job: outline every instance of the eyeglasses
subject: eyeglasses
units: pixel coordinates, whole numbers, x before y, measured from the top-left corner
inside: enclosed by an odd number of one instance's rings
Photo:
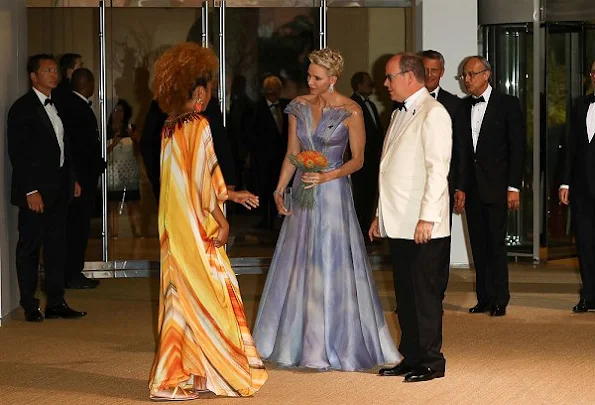
[[[403,71],[396,73],[390,73],[385,76],[385,79],[389,81],[390,82],[392,82],[393,79],[397,77],[396,76],[410,72],[412,71],[407,70],[409,71]]]
[[[459,76],[459,79],[462,80],[469,78],[472,80],[479,74],[483,73],[487,71],[487,69],[482,70],[477,72],[463,72],[463,74]]]

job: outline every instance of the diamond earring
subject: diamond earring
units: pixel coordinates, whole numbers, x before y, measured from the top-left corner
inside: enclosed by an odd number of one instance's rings
[[[332,92],[330,93],[334,92],[334,85],[332,82],[329,87],[329,92]]]

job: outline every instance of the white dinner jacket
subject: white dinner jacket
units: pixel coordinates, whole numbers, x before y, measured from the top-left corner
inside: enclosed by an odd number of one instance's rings
[[[398,122],[399,111],[395,109],[385,138],[379,172],[379,192],[378,213],[381,236],[396,239],[413,239],[416,226],[420,219],[434,223],[432,234],[432,239],[450,236],[448,177],[452,145],[452,131],[451,120],[446,109],[424,89],[409,108],[402,122]]]

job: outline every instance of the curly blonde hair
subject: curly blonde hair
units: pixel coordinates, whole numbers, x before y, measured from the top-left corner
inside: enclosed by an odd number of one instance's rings
[[[171,114],[182,111],[185,104],[192,97],[192,93],[197,86],[205,86],[215,78],[218,67],[218,59],[212,50],[202,47],[194,42],[187,42],[174,46],[167,51],[155,62],[155,76],[153,86],[154,94],[161,109],[166,113]]]
[[[344,59],[340,52],[336,50],[329,48],[325,48],[323,49],[314,51],[309,54],[308,57],[311,63],[324,67],[328,72],[329,76],[335,76],[339,77],[343,71],[344,65]]]

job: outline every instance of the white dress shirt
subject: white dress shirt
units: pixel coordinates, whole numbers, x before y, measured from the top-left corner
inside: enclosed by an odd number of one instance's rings
[[[483,121],[492,91],[492,87],[489,83],[487,87],[482,95],[485,101],[477,103],[472,107],[471,112],[471,120],[473,148],[475,153]],[[511,191],[520,192],[517,188],[509,186],[507,191]],[[478,98],[480,97],[471,96],[474,98]]]
[[[86,102],[89,107],[92,107],[89,105],[89,101],[91,101],[84,96],[76,91],[73,90],[73,93]]]
[[[58,114],[56,107],[52,104],[45,104],[46,99],[52,99],[46,96],[35,88],[32,88],[38,97],[46,112],[54,130],[55,135],[60,149],[60,167],[63,167],[65,158],[64,151],[64,129],[63,124]]]
[[[586,119],[586,123],[588,139],[589,143],[591,142],[595,134],[595,103],[591,103],[588,110]]]
[[[488,87],[480,97],[484,96],[483,97],[485,101],[484,102],[480,102],[472,106],[471,113],[471,119],[472,135],[474,153],[476,151],[478,140],[480,133],[482,124],[492,90],[492,86],[488,84]],[[474,98],[478,98],[479,97],[471,96]]]

